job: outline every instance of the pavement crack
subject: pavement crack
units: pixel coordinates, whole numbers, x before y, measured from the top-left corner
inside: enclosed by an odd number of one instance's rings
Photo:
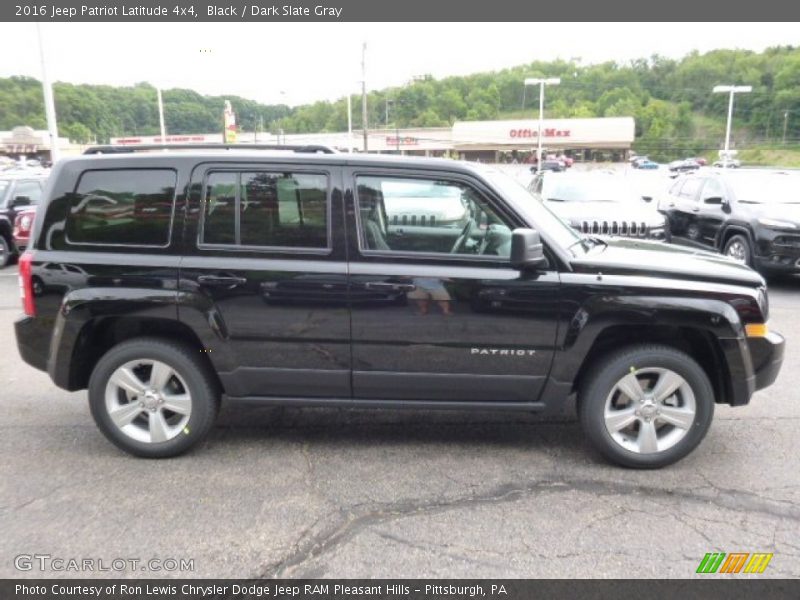
[[[366,506],[361,510],[342,511],[348,516],[339,519],[326,529],[314,535],[309,528],[301,537],[291,553],[283,558],[267,565],[258,576],[262,578],[288,577],[305,563],[331,551],[344,544],[372,526],[393,521],[483,505],[512,502],[527,496],[551,493],[586,492],[599,496],[620,494],[628,496],[638,494],[650,499],[667,498],[705,504],[710,503],[726,510],[757,512],[778,518],[800,520],[800,508],[791,504],[787,507],[779,500],[763,499],[754,494],[732,490],[724,490],[715,496],[694,493],[689,490],[656,488],[616,481],[576,480],[558,481],[547,480],[523,485],[508,483],[502,484],[483,493],[446,499],[409,500]],[[714,546],[713,541],[698,527],[675,514],[671,513],[679,521],[696,532],[708,543]],[[721,491],[718,487],[710,485],[714,490]],[[744,497],[735,497],[738,492]]]

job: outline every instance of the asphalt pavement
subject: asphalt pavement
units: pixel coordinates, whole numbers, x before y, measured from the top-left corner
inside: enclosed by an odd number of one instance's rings
[[[786,361],[776,385],[755,395],[749,407],[718,406],[708,437],[692,455],[672,467],[657,471],[628,471],[606,464],[590,451],[576,423],[509,414],[262,408],[226,405],[209,440],[189,455],[169,461],[130,458],[106,441],[91,420],[85,392],[70,393],[57,389],[45,374],[26,366],[17,355],[12,323],[20,311],[15,267],[0,270],[0,577],[163,576],[206,577],[692,577],[705,552],[766,552],[775,554],[763,575],[735,577],[800,577],[800,318],[800,279],[771,284],[771,327],[788,337]],[[95,573],[74,571],[69,559],[93,561]]]

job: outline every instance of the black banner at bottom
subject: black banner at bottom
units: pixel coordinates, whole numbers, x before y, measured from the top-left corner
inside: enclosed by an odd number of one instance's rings
[[[173,600],[261,600],[265,599],[296,600],[470,600],[475,599],[500,600],[528,600],[557,597],[575,599],[616,599],[642,595],[650,600],[680,598],[726,599],[735,598],[800,598],[800,580],[790,580],[743,578],[737,579],[712,577],[707,579],[679,580],[528,580],[508,579],[456,580],[452,579],[432,580],[399,579],[395,580],[343,579],[294,580],[174,579],[127,580],[117,579],[60,579],[0,580],[0,599],[5,600],[151,600],[159,598]]]

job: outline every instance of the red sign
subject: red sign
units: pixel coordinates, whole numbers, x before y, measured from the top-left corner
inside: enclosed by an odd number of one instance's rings
[[[205,136],[199,135],[188,135],[184,136],[168,136],[164,137],[165,143],[176,143],[199,142],[203,142],[207,141]],[[159,136],[155,136],[151,140],[140,138],[117,138],[114,143],[122,145],[129,144],[162,143],[162,138]]]
[[[509,134],[511,138],[538,138],[538,130],[526,128],[524,129],[511,129]],[[542,137],[546,137],[550,138],[557,137],[570,137],[572,131],[568,130],[563,130],[552,128],[546,128],[542,130]]]
[[[418,145],[420,141],[416,138],[412,137],[404,137],[386,136],[386,142],[387,146],[410,145]]]

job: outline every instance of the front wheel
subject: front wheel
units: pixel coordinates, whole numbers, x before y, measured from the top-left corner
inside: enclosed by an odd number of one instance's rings
[[[92,373],[89,384],[89,399],[91,411],[96,424],[108,439],[122,449],[137,456],[156,458],[176,456],[188,450],[204,438],[213,425],[219,409],[219,393],[206,365],[188,346],[154,338],[139,338],[122,343],[112,348],[100,359]]]
[[[726,243],[724,247],[723,254],[736,261],[749,266],[752,266],[752,251],[750,243],[746,236],[737,234],[731,237]]]
[[[707,432],[714,413],[714,392],[706,373],[689,355],[666,346],[642,345],[624,349],[609,356],[596,365],[588,375],[581,389],[579,397],[579,416],[584,432],[594,447],[607,459],[622,466],[634,468],[658,468],[674,463],[689,454],[701,441]]]

